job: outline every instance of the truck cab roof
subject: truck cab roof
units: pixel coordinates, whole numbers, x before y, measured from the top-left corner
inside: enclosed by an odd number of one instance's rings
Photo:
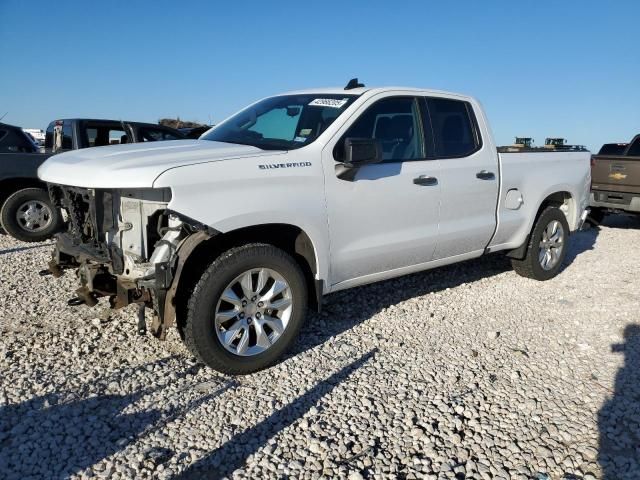
[[[446,91],[434,89],[429,89],[401,86],[386,86],[382,87],[359,87],[350,89],[346,89],[338,87],[318,88],[297,90],[285,92],[280,94],[281,95],[314,94],[324,94],[341,95],[339,94],[360,96],[366,93],[373,95],[381,93],[396,91],[403,91],[412,92],[419,95],[449,96],[459,98],[472,98],[462,94]]]

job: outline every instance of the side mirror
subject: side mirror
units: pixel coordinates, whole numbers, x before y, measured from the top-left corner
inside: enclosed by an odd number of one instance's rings
[[[380,143],[376,140],[372,139],[352,138],[346,138],[344,148],[344,160],[343,165],[347,168],[357,168],[364,165],[379,163],[382,161],[382,149]]]

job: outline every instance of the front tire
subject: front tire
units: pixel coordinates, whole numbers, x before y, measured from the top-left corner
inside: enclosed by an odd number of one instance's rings
[[[61,229],[64,223],[60,210],[53,205],[46,190],[39,188],[25,188],[14,193],[5,201],[0,212],[0,221],[5,231],[16,239],[27,242],[37,242],[46,240]]]
[[[551,279],[559,273],[567,253],[569,232],[569,227],[564,213],[558,207],[547,207],[539,216],[532,231],[524,260],[511,259],[513,269],[521,276],[541,281]]]
[[[188,303],[188,311],[184,329],[184,339],[187,346],[197,359],[217,371],[228,374],[247,374],[266,368],[274,363],[288,350],[295,340],[303,323],[307,306],[307,287],[301,268],[292,257],[282,250],[268,244],[249,244],[228,250],[217,258],[204,273],[198,282]]]

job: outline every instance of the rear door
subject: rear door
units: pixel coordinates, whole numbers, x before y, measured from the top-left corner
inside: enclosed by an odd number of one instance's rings
[[[333,286],[347,281],[349,285],[363,282],[360,278],[375,275],[371,280],[393,275],[386,272],[428,262],[432,259],[438,236],[438,225],[440,198],[440,186],[438,182],[438,161],[430,157],[429,146],[432,141],[425,141],[423,104],[420,98],[410,95],[383,94],[369,99],[345,124],[324,148],[322,154],[331,248],[331,264],[330,281]],[[341,161],[345,138],[366,138],[378,141],[383,151],[383,163],[362,166],[351,180],[346,180],[336,175],[336,163]]]
[[[428,97],[426,101],[433,131],[435,157],[440,161],[440,171],[438,176],[442,191],[438,245],[434,255],[434,260],[448,258],[473,252],[480,253],[485,249],[495,230],[496,224],[496,208],[499,186],[499,174],[497,153],[490,142],[483,142],[483,136],[472,105],[466,101],[448,98]]]

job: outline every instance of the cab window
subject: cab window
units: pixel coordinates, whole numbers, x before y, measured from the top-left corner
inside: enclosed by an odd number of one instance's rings
[[[346,138],[373,139],[378,141],[382,149],[384,162],[398,162],[425,159],[425,151],[420,109],[417,99],[412,97],[389,97],[376,102],[365,111],[349,128],[338,143],[334,156],[340,162],[344,157],[344,142]]]
[[[427,101],[429,114],[433,130],[435,147],[435,157],[440,158],[455,158],[468,156],[478,150],[481,146],[479,133],[476,126],[476,122],[471,105],[467,102],[443,98],[428,98]]]

